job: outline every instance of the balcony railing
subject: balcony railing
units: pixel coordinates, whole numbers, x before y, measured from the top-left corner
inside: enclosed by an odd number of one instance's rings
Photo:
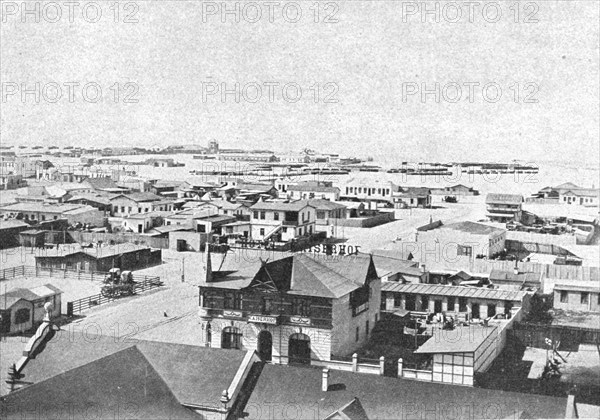
[[[264,314],[259,312],[255,312],[240,310],[235,310],[211,308],[201,307],[199,316],[209,318],[221,318],[262,324],[281,325],[287,325],[311,327],[328,328],[332,328],[332,320],[329,318],[322,318],[283,314]]]

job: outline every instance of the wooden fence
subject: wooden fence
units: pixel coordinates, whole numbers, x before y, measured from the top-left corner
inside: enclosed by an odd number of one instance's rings
[[[31,269],[31,267],[27,267],[22,265],[21,266],[17,266],[0,270],[0,281],[9,279],[13,278],[22,277],[26,276],[26,272],[28,268]]]
[[[79,313],[90,308],[111,302],[119,299],[119,298],[103,296],[102,294],[96,294],[78,300],[67,302],[67,316],[72,317],[75,313]],[[137,281],[134,287],[134,293],[138,293],[157,288],[163,285],[159,277],[152,277],[144,276],[144,281],[139,281],[134,277],[134,281]]]
[[[100,241],[107,244],[113,243],[115,244],[126,243],[130,243],[138,245],[145,245],[152,248],[169,249],[169,238],[164,238],[147,236],[134,233],[111,233],[91,232],[69,231],[67,233],[69,234],[74,242],[83,243],[96,243]]]
[[[561,342],[560,350],[564,350],[577,351],[579,344],[600,344],[600,325],[597,329],[572,326],[556,325],[552,325],[524,322],[515,322],[513,328],[509,332],[509,337],[514,340],[526,346],[538,348],[548,348],[546,341],[547,338],[552,340]]]

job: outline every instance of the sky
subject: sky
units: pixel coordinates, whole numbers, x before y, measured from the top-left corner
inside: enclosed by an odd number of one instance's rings
[[[451,161],[462,160],[506,161],[516,159],[531,163],[553,161],[598,168],[600,149],[599,1],[481,1],[471,6],[466,2],[416,2],[408,1],[270,2],[137,1],[116,3],[112,1],[81,2],[72,11],[62,3],[28,2],[31,12],[25,14],[21,2],[0,1],[0,78],[3,86],[0,101],[0,141],[4,144],[99,146],[163,146],[194,143],[202,145],[215,138],[224,147],[266,148],[278,151],[299,151],[307,147],[326,152],[390,159]]]

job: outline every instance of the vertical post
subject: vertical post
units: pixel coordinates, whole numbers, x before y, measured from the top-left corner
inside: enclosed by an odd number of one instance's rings
[[[382,376],[384,375],[385,363],[385,357],[383,356],[381,356],[379,360],[379,375]]]
[[[358,357],[357,353],[354,353],[352,356],[352,370],[353,372],[357,372],[358,370]]]
[[[399,358],[397,363],[398,369],[397,375],[399,378],[403,376],[403,359],[401,358]]]

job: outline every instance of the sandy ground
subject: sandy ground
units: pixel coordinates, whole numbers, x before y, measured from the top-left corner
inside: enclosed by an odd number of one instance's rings
[[[600,350],[597,346],[581,344],[578,352],[560,352],[560,354],[567,362],[561,364],[561,381],[582,385],[598,385],[600,382]],[[537,368],[540,375],[546,362],[547,353],[545,349],[527,347],[522,360],[533,361],[532,369]]]

